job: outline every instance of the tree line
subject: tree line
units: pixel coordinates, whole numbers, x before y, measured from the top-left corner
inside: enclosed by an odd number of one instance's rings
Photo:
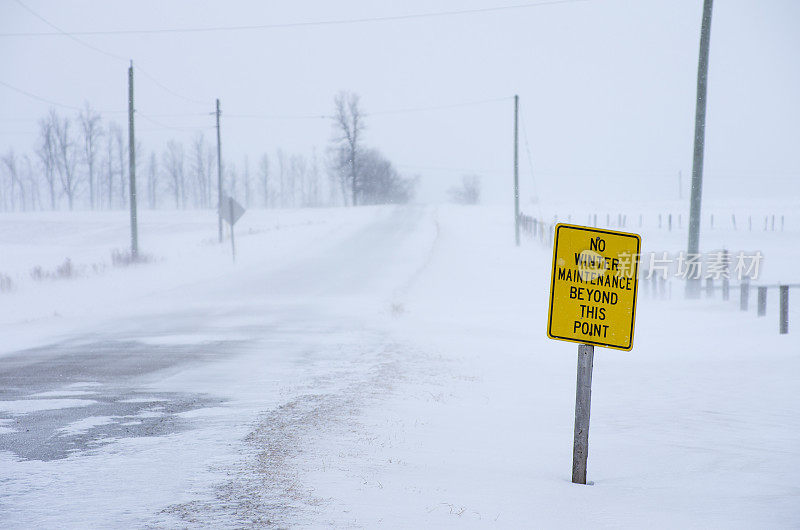
[[[247,207],[281,208],[394,203],[405,203],[412,200],[417,179],[403,176],[379,150],[364,143],[365,116],[356,93],[343,92],[335,96],[331,140],[322,153],[313,148],[310,154],[290,153],[278,147],[271,154],[263,153],[252,163],[249,155],[237,162],[222,156],[224,192],[234,196]],[[127,208],[129,203],[129,148],[127,131],[114,120],[106,120],[86,102],[77,115],[63,115],[52,108],[38,123],[36,143],[30,152],[20,154],[9,148],[0,157],[0,211],[15,211],[73,209],[110,210]],[[216,146],[199,131],[187,145],[175,139],[170,140],[159,150],[145,151],[138,140],[135,149],[138,205],[147,208],[217,208],[217,171]]]

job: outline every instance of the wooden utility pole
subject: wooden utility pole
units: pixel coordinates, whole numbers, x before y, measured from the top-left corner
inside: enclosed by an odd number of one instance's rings
[[[217,139],[218,185],[218,234],[219,242],[222,243],[223,239],[222,199],[223,201],[222,188],[222,174],[221,151],[220,120],[220,101],[217,97],[216,102],[216,127]]]
[[[699,237],[701,214],[702,182],[703,172],[706,107],[707,85],[712,9],[713,0],[704,0],[701,28],[700,48],[698,64],[695,127],[689,226],[687,255],[692,256],[699,254]],[[690,298],[698,298],[700,294],[700,279],[688,277],[686,285],[686,296]]]
[[[135,262],[138,258],[138,234],[137,201],[135,167],[135,150],[134,113],[134,89],[133,66],[131,60],[128,72],[128,104],[129,126],[129,157],[130,213],[131,235],[131,260]]]
[[[235,217],[234,202],[233,197],[229,197],[229,218],[231,235],[231,239],[232,259],[235,264],[236,259],[236,255],[234,233],[234,225],[236,221]]]
[[[590,417],[591,393],[594,345],[580,344],[578,348],[578,358],[575,415],[572,474],[572,482],[578,484],[586,484],[588,449],[588,440]]]
[[[516,246],[520,246],[520,223],[519,200],[518,160],[518,118],[519,96],[515,94],[514,99],[514,194],[515,216],[515,236]]]

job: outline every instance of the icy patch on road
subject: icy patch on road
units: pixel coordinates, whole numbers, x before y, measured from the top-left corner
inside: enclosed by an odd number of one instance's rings
[[[12,428],[4,426],[11,423],[15,420],[11,419],[0,419],[0,435],[5,434],[10,434],[16,432],[16,430]]]
[[[24,400],[0,401],[0,412],[5,412],[13,414],[27,414],[33,412],[66,408],[82,407],[95,404],[95,400],[69,399],[28,399]]]
[[[95,395],[96,393],[92,391],[76,390],[61,390],[59,391],[49,391],[33,394],[29,397],[38,399],[41,398],[62,398],[77,397],[91,395]]]
[[[226,341],[228,338],[221,335],[199,334],[178,334],[174,335],[168,335],[144,337],[137,337],[136,340],[141,343],[154,346],[191,345],[195,345],[207,344]]]
[[[113,422],[115,418],[110,416],[91,416],[71,423],[58,430],[64,435],[76,435],[85,433],[95,427],[106,425]]]
[[[148,397],[146,398],[134,398],[119,400],[120,403],[149,403],[164,402],[169,401],[164,398]]]
[[[74,388],[77,389],[90,388],[94,388],[102,386],[102,383],[94,381],[80,381],[82,382],[77,382],[66,385],[65,387],[70,389]]]
[[[165,415],[165,413],[152,410],[146,410],[132,416],[127,416],[133,418],[156,418],[161,417]]]

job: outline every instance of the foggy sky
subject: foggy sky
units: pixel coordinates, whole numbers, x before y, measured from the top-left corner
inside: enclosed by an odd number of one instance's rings
[[[525,133],[520,132],[522,204],[535,194],[541,199],[639,198],[654,194],[677,199],[679,169],[687,190],[691,170],[695,88],[702,0],[591,0],[475,14],[393,21],[273,29],[162,34],[82,36],[77,38],[118,58],[97,52],[63,35],[0,38],[0,80],[55,102],[77,107],[88,101],[108,119],[127,120],[127,58],[171,90],[200,104],[173,95],[137,72],[136,110],[177,131],[137,118],[137,136],[146,151],[161,150],[171,137],[187,141],[200,130],[213,140],[213,99],[222,99],[223,160],[240,168],[249,154],[251,175],[263,151],[274,157],[275,149],[323,155],[331,135],[331,120],[310,118],[274,119],[235,117],[242,114],[303,116],[331,114],[333,95],[340,90],[357,91],[368,114],[365,142],[384,151],[404,173],[422,176],[421,199],[434,200],[463,173],[480,174],[490,199],[509,201],[512,163],[512,96],[519,93]],[[710,54],[705,197],[798,196],[800,183],[800,3],[792,0],[717,0],[714,5]],[[246,0],[215,2],[145,0],[134,2],[24,0],[29,7],[65,31],[147,29],[284,23],[387,16],[510,5],[500,1],[438,2],[297,1],[281,3]],[[50,106],[0,86],[0,148],[29,152],[33,147],[37,122]],[[0,33],[54,31],[13,0],[0,3]],[[500,98],[505,100],[420,112],[387,112]]]

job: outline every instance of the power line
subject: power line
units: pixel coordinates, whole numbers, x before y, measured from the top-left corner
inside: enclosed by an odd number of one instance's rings
[[[32,15],[57,31],[57,33],[51,33],[54,35],[63,35],[82,45],[94,51],[119,60],[127,62],[127,59],[116,54],[98,48],[84,41],[69,33],[52,23],[47,19],[29,7],[20,0],[15,0],[18,4]]]
[[[194,130],[196,131],[214,128],[210,126],[202,127],[192,127],[170,126],[163,123],[155,119],[151,116],[143,114],[136,112],[136,116],[140,117],[153,124],[159,128],[157,129],[149,129],[152,130],[172,130],[181,132]]]
[[[25,131],[19,130],[17,131],[0,131],[0,135],[21,135],[36,134],[36,131]]]
[[[42,97],[27,91],[11,85],[1,80],[0,79],[0,84],[11,90],[24,95],[28,97],[53,106],[67,109],[80,111],[81,109],[77,107],[56,102]]]
[[[134,69],[143,75],[163,90],[172,95],[180,99],[196,104],[205,106],[208,105],[208,102],[204,102],[193,98],[188,97],[174,91],[159,81],[153,76],[141,68],[138,64],[134,64]]]
[[[488,169],[466,168],[460,168],[436,166],[435,167],[427,166],[418,166],[402,164],[398,164],[397,167],[413,170],[434,171],[466,173],[471,173],[504,174],[508,173],[511,169]]]
[[[57,26],[22,2],[22,0],[15,0],[18,4],[32,15],[57,31],[57,33],[51,33],[51,35],[60,35],[68,37],[75,42],[96,52],[124,62],[128,64],[129,59],[97,47],[75,36],[75,34],[68,32]],[[133,67],[152,82],[165,91],[174,96],[189,102],[202,105],[207,105],[207,103],[180,94],[172,90],[146,71],[137,64]]]
[[[373,112],[364,113],[365,117],[374,116],[411,113],[420,112],[443,110],[468,106],[474,106],[483,104],[510,100],[514,97],[512,96],[503,97],[451,104],[447,104],[434,106],[413,107]]]
[[[226,118],[262,119],[269,120],[288,120],[297,119],[301,120],[306,119],[310,120],[317,119],[331,119],[335,116],[322,114],[314,115],[280,115],[258,114],[225,114]]]
[[[472,15],[533,8],[553,5],[583,2],[590,0],[548,0],[544,1],[524,3],[504,6],[410,14],[317,21],[248,25],[169,28],[75,31],[71,35],[130,35],[213,32],[254,30],[262,30],[330,26],[352,24],[375,23],[456,16]],[[0,33],[0,37],[21,37],[50,36],[59,34],[54,32],[11,32]]]
[[[371,117],[378,116],[443,110],[468,106],[474,106],[489,103],[511,100],[510,96],[505,97],[477,100],[458,103],[429,106],[411,107],[392,109],[363,113],[363,117]],[[237,118],[275,120],[279,120],[306,119],[310,120],[319,119],[332,119],[336,116],[326,114],[288,115],[277,115],[253,113],[242,114],[238,113],[235,114],[226,114],[226,118]]]
[[[0,80],[0,85],[4,86],[9,89],[16,92],[38,101],[57,107],[71,110],[80,111],[84,110],[80,107],[60,103],[43,97]],[[91,109],[100,114],[122,114],[126,111],[104,111]],[[25,121],[23,120],[14,118],[14,121]]]
[[[210,114],[206,112],[197,112],[195,113],[179,113],[157,114],[149,114],[149,117],[154,118],[166,118],[189,117],[205,117]]]
[[[524,117],[524,113],[520,114],[524,142],[526,151],[531,178],[534,190],[534,197],[539,197],[540,193],[533,166],[532,158]],[[536,202],[537,206],[541,217],[541,209],[539,206],[539,201]]]

